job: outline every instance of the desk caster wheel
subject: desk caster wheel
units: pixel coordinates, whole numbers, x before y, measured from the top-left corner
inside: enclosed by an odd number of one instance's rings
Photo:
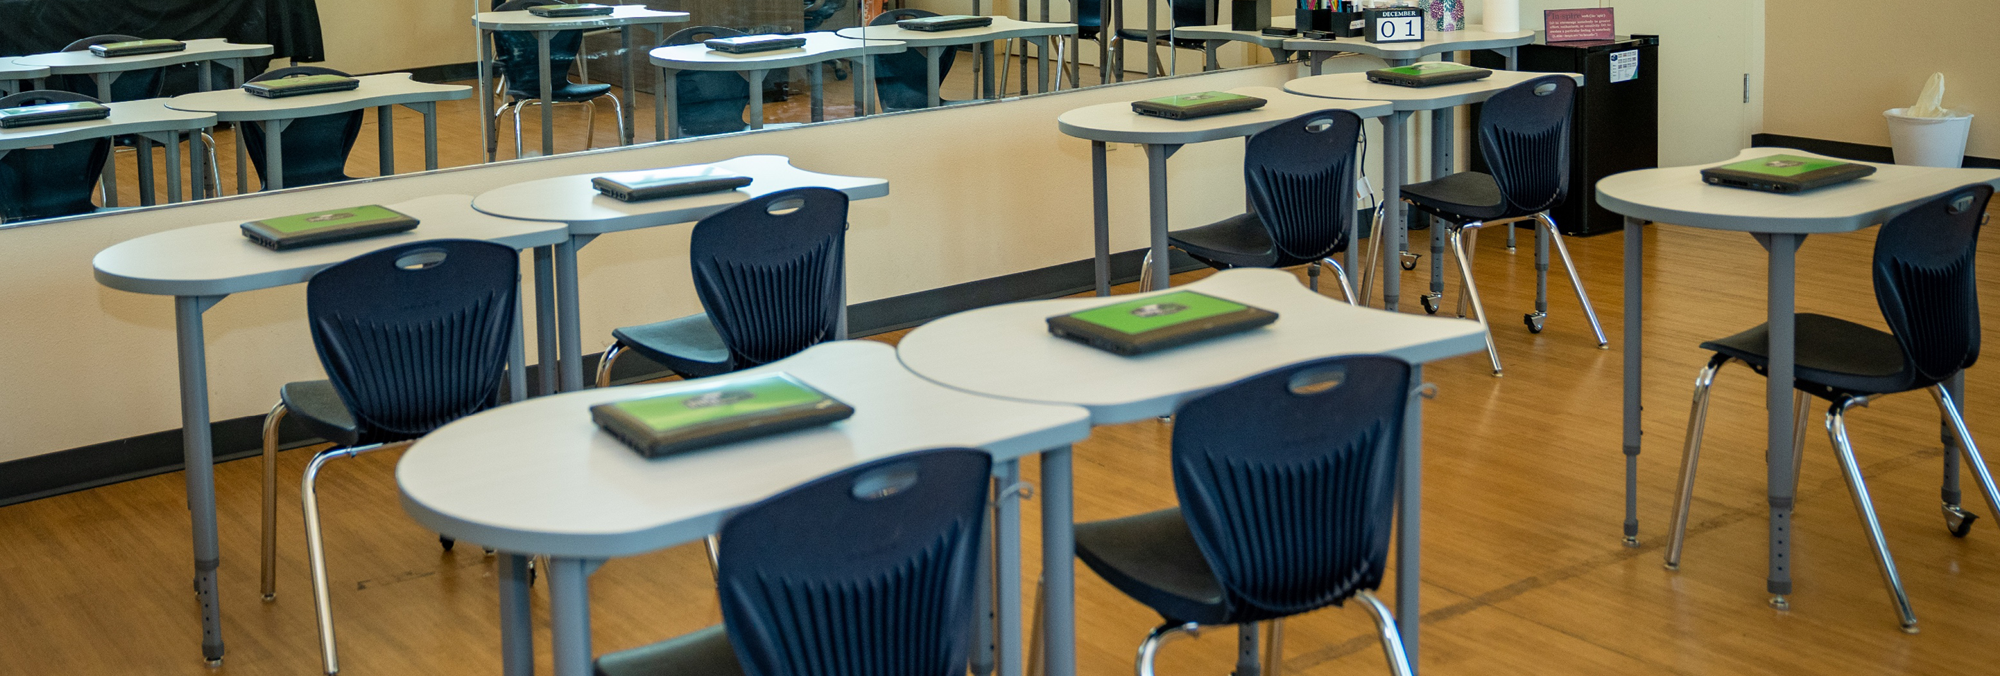
[[[1420,303],[1424,309],[1428,314],[1435,315],[1440,311],[1441,293],[1427,293],[1420,297]]]
[[[455,545],[455,540],[447,536],[439,535],[439,542],[443,550],[447,552],[452,551]]]
[[[1402,252],[1400,260],[1400,264],[1403,270],[1407,271],[1411,271],[1415,270],[1421,255],[1407,252]]]
[[[1542,333],[1544,329],[1545,313],[1536,312],[1524,314],[1524,323],[1532,333],[1537,334]]]
[[[1968,534],[1974,522],[1978,519],[1978,515],[1961,509],[1959,505],[1943,504],[1942,509],[1947,528],[1953,537],[1962,538]]]

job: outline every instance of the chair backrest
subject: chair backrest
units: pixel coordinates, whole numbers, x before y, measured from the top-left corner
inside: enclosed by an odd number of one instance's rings
[[[701,71],[680,71],[676,76],[678,116],[674,121],[683,137],[719,134],[743,131],[748,127],[743,117],[750,103],[749,85],[743,76],[735,72]],[[696,44],[712,38],[741,36],[747,33],[738,29],[720,26],[695,26],[678,30],[667,38],[665,44],[670,46]]]
[[[68,142],[45,148],[12,150],[0,155],[0,223],[91,213],[96,209],[92,196],[109,153],[112,139],[107,137]],[[0,97],[0,108],[56,103],[98,101],[94,97],[69,91],[49,90],[34,90]]]
[[[903,52],[876,56],[876,90],[883,109],[889,112],[929,108],[927,62],[926,57],[917,49]],[[870,21],[870,25],[888,25],[906,19],[940,16],[937,12],[911,8],[885,11]],[[946,79],[955,59],[956,49],[941,49],[938,65],[940,83]]]
[[[848,0],[803,0],[803,24],[805,32],[817,31],[823,22],[844,9],[848,5]]]
[[[1563,202],[1569,185],[1571,149],[1571,121],[1576,84],[1569,76],[1552,75],[1523,82],[1496,94],[1485,103],[1480,116],[1478,137],[1484,156],[1506,202],[1508,217],[1526,216],[1549,209]]]
[[[795,676],[887,674],[902,676],[956,676],[964,673],[970,647],[975,569],[991,467],[990,456],[977,450],[949,449],[917,452],[867,463],[786,491],[731,516],[721,528],[716,584],[726,630],[746,673],[755,676]]]
[[[844,237],[847,226],[848,196],[836,190],[815,187],[778,191],[737,205],[698,221],[691,235],[690,249],[695,288],[707,315],[730,350],[733,363],[739,369],[784,359],[818,343],[845,338],[836,334],[844,288]]]
[[[1214,23],[1208,19],[1208,0],[1169,0],[1172,25],[1176,27],[1208,25]],[[1226,22],[1227,16],[1218,18]],[[1144,30],[1142,25],[1139,29]]]
[[[345,166],[358,138],[363,121],[363,110],[300,118],[290,121],[280,133],[284,186],[299,187],[351,180],[345,173]],[[271,183],[265,161],[266,138],[261,122],[244,122],[239,136],[258,176],[266,187]],[[294,66],[267,71],[248,81],[259,82],[291,77],[325,74],[347,76],[345,72],[328,68],[309,66]]]
[[[493,31],[495,63],[510,96],[517,98],[534,98],[539,96],[540,76],[538,59],[539,45],[533,32],[525,31]],[[584,36],[582,30],[559,31],[550,38],[550,74],[556,81],[551,84],[552,88],[559,88],[567,84],[568,75],[581,53]],[[496,7],[496,11],[518,11],[541,5],[564,4],[558,0],[509,0]]]
[[[1077,0],[1076,16],[1071,20],[1081,28],[1101,28],[1103,24],[1102,0]]]
[[[1878,305],[1904,353],[1905,371],[1910,389],[1934,385],[1975,364],[1978,356],[1981,329],[1977,296],[1976,267],[1977,241],[1994,189],[1981,183],[1949,191],[1887,221],[1878,234],[1873,256],[1873,278]]]
[[[1296,117],[1252,136],[1245,151],[1244,178],[1255,212],[1269,234],[1279,254],[1278,268],[1319,260],[1346,248],[1356,214],[1355,193],[1356,149],[1362,125],[1361,118],[1347,110],[1323,110]]]
[[[1226,594],[1233,623],[1284,617],[1341,602],[1358,590],[1378,588],[1384,571],[1393,512],[1395,485],[1411,371],[1407,362],[1383,356],[1352,356],[1320,360],[1256,375],[1189,402],[1177,411],[1172,448],[1174,479],[1184,518]]]
[[[110,90],[111,98],[103,102],[140,100],[161,97],[165,82],[165,68],[159,68],[122,72],[112,84]],[[58,75],[45,80],[49,89],[68,91],[95,97],[99,94],[93,79],[87,75]],[[92,45],[141,40],[136,36],[117,34],[106,34],[88,37],[71,42],[59,51],[68,52],[88,50]]]
[[[519,257],[515,250],[502,244],[472,240],[437,240],[398,245],[355,257],[314,274],[307,286],[307,313],[320,361],[336,392],[353,416],[363,444],[415,438],[456,419],[495,404],[515,331]]]

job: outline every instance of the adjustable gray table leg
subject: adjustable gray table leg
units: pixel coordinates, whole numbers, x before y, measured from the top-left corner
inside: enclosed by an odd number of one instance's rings
[[[749,85],[749,116],[751,129],[762,129],[764,124],[764,113],[763,86],[767,70],[752,70],[744,73]]]
[[[1037,91],[1041,93],[1047,93],[1049,89],[1050,61],[1048,57],[1051,41],[1048,36],[1042,36],[1038,38],[1030,38],[1030,42],[1037,46]],[[1058,74],[1058,83],[1060,80],[1060,74]]]
[[[1411,385],[1414,391],[1408,394],[1403,445],[1399,467],[1399,488],[1395,519],[1396,537],[1395,613],[1399,631],[1413,674],[1418,661],[1420,568],[1422,461],[1422,402],[1426,398],[1422,364],[1414,364],[1411,369]]]
[[[935,108],[941,105],[941,96],[940,92],[941,84],[939,69],[940,50],[945,48],[935,47],[923,47],[923,51],[926,59],[927,75],[927,107]]]
[[[1383,166],[1382,231],[1376,236],[1384,236],[1381,258],[1383,281],[1384,309],[1396,311],[1399,305],[1401,269],[1397,246],[1402,240],[1405,227],[1404,210],[1400,195],[1405,176],[1406,145],[1405,141],[1406,123],[1412,113],[1398,110],[1382,118],[1383,132]]]
[[[1072,452],[1069,446],[1044,451],[1041,462],[1044,595],[1046,599],[1043,644],[1045,676],[1075,676],[1075,629]]]
[[[1771,604],[1780,610],[1789,607],[1786,598],[1792,591],[1790,562],[1791,524],[1794,496],[1792,457],[1794,414],[1792,396],[1795,366],[1795,274],[1796,252],[1804,238],[1799,234],[1758,234],[1758,239],[1766,245],[1769,254],[1768,291],[1769,362],[1766,383],[1767,431],[1767,476],[1770,511],[1770,553],[1767,591],[1772,594]]]
[[[1940,435],[1944,445],[1944,461],[1941,488],[1941,498],[1944,504],[1953,505],[1961,505],[1962,493],[1960,485],[1960,456],[1962,448],[1952,429],[1950,419],[1941,419]],[[1961,417],[1967,408],[1964,397],[1965,374],[1962,370],[1943,383]]]
[[[656,104],[656,138],[673,139],[680,137],[679,127],[680,113],[678,106],[678,70],[674,69],[660,68],[655,94]],[[669,110],[672,118],[669,124]]]
[[[181,202],[181,189],[180,132],[176,131],[167,132],[167,142],[163,144],[167,169],[166,176],[168,204]],[[199,136],[191,136],[191,143],[199,143]]]
[[[478,78],[478,90],[474,93],[479,102],[480,126],[485,162],[490,163],[496,160],[497,136],[494,126],[493,83],[492,67],[494,59],[493,49],[490,32],[480,28],[477,32],[479,44],[480,61],[477,68]]]
[[[542,156],[554,155],[553,140],[552,98],[551,61],[550,47],[552,39],[556,32],[552,31],[535,31],[538,47],[538,59],[539,90],[541,117]]]
[[[556,373],[559,349],[557,334],[556,286],[558,282],[554,264],[554,246],[536,247],[533,254],[536,288],[538,363],[538,392],[542,395],[555,394],[558,379]]]
[[[425,170],[438,170],[437,129],[436,101],[418,104],[418,109],[424,117],[425,130],[424,134],[425,142]]]
[[[1181,146],[1177,145],[1149,144],[1145,146],[1148,162],[1150,236],[1150,255],[1152,259],[1151,290],[1163,290],[1169,287],[1171,269],[1168,248],[1169,216],[1167,159]]]
[[[1094,243],[1095,247],[1094,266],[1096,296],[1110,295],[1110,255],[1108,204],[1108,186],[1107,147],[1104,141],[1092,141]]]
[[[974,51],[979,56],[982,69],[980,82],[981,86],[981,98],[998,99],[1002,97],[1001,89],[1005,85],[996,81],[996,42],[988,41],[974,45]]]
[[[1213,40],[1204,40],[1203,46],[1204,50],[1204,72],[1219,70],[1218,47],[1225,41]]]
[[[630,145],[634,144],[636,118],[635,103],[633,91],[636,81],[636,75],[641,69],[639,55],[633,48],[632,26],[628,24],[620,27],[621,48],[627,58],[625,73],[619,96],[622,102],[621,109],[621,145]]]
[[[583,386],[580,326],[577,256],[578,250],[589,241],[589,237],[572,235],[567,242],[556,245],[555,260],[559,281],[557,285],[558,341],[560,356],[559,364],[560,386],[563,392],[580,391]]]
[[[213,471],[214,466],[205,354],[205,338],[202,314],[224,296],[177,296],[175,303],[186,497],[191,520],[195,569],[194,588],[201,608],[202,624],[202,655],[211,666],[219,666],[224,654],[217,574],[219,555]]]
[[[393,119],[394,105],[384,105],[376,107],[378,122],[378,151],[379,175],[384,176],[394,175],[395,169]]]
[[[998,634],[998,663],[1000,676],[1023,676],[1022,562],[1021,477],[1018,459],[1000,463],[995,470],[1000,486],[1000,493],[996,496],[998,513],[995,523],[997,554],[995,561]]]
[[[816,62],[810,66],[808,71],[811,90],[810,109],[810,119],[814,122],[824,121],[824,62]]]
[[[553,669],[555,676],[589,676],[593,674],[588,591],[588,576],[601,561],[562,557],[550,557],[548,575],[552,635],[551,646],[554,659]]]
[[[501,640],[503,664],[503,675],[508,676],[532,676],[534,669],[531,602],[528,576],[529,556],[503,552],[499,556],[499,574],[498,579]]]
[[[1625,520],[1623,526],[1624,542],[1627,547],[1638,547],[1637,483],[1638,465],[1642,439],[1642,409],[1643,281],[1643,220],[1627,217],[1624,221],[1624,257],[1623,402],[1623,450],[1625,457]]]
[[[118,207],[118,196],[115,154],[115,146],[107,148],[107,158],[101,173],[103,189],[103,200],[106,207]],[[98,100],[107,103],[112,102],[112,84],[120,74],[116,72],[96,73],[91,75],[96,87]]]
[[[291,120],[267,120],[261,123],[265,137],[266,183],[264,190],[277,190],[284,188],[282,157],[282,132]]]
[[[144,136],[135,136],[135,161],[138,187],[140,192],[140,202],[142,206],[153,206],[156,202],[156,197],[154,189],[154,176],[151,149],[152,141]]]

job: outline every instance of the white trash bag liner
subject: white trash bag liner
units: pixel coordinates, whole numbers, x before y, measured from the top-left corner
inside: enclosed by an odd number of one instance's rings
[[[1932,75],[1914,105],[1906,108],[1895,108],[1883,112],[1888,124],[1895,161],[1899,165],[1957,168],[1962,166],[1973,115],[1944,108],[1942,101],[1945,89],[1943,74]]]

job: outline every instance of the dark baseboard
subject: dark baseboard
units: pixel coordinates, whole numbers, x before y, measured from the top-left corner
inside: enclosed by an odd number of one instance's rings
[[[1848,160],[1881,163],[1893,163],[1893,150],[1888,147],[1773,134],[1753,134],[1752,147],[1780,147],[1791,148]],[[2000,159],[1978,157],[1969,155],[1964,158],[1964,168],[2000,169]]]
[[[184,467],[181,429],[173,429],[4,462],[0,462],[0,506],[13,504],[180,470]],[[1000,303],[1065,296],[1090,290],[1094,284],[1093,261],[1085,260],[858,304],[850,307],[850,336],[862,337],[913,327],[940,316]],[[261,455],[263,415],[214,422],[212,426],[216,463]],[[664,368],[635,355],[620,360],[614,372],[614,382],[640,382],[670,375]],[[1137,280],[1144,250],[1116,253],[1112,258],[1112,281],[1121,284]],[[280,433],[281,448],[294,448],[322,442],[289,420]],[[1175,273],[1204,267],[1176,250],[1171,253]],[[586,355],[583,366],[587,380],[595,372],[600,354]],[[537,391],[539,368],[528,368],[529,391]]]

